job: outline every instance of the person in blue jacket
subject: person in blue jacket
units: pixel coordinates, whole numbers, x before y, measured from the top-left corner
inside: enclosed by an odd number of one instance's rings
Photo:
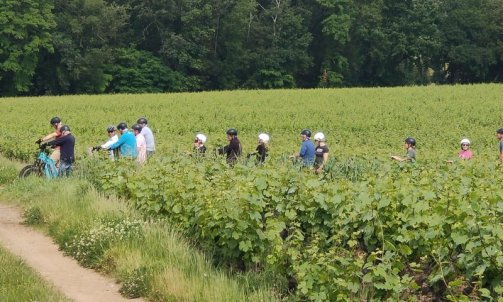
[[[136,139],[133,133],[129,131],[125,122],[121,122],[116,128],[122,133],[118,141],[110,146],[108,149],[113,150],[119,148],[120,153],[120,157],[123,157],[135,159],[137,156],[137,150]]]
[[[305,129],[301,131],[300,135],[302,142],[301,148],[298,154],[293,157],[301,158],[302,162],[305,167],[311,167],[314,165],[315,159],[315,148],[314,143],[310,140],[311,135],[311,131],[307,129]]]

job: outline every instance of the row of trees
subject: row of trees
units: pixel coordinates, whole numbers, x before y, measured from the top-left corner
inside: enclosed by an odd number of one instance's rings
[[[439,83],[503,82],[503,1],[499,0],[0,0],[0,95],[26,95],[96,93],[185,91],[246,88],[375,86]]]

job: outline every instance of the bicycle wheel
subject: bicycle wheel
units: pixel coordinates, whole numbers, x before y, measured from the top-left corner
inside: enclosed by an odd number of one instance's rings
[[[26,166],[20,171],[19,176],[20,178],[24,178],[29,176],[31,175],[40,176],[40,172],[39,168],[35,165],[30,165]]]

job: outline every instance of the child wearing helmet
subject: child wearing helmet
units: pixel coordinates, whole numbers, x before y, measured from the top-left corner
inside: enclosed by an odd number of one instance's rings
[[[239,156],[241,156],[242,151],[242,147],[240,142],[237,136],[238,134],[237,130],[233,128],[231,128],[226,131],[228,143],[230,144],[222,148],[222,150],[226,155],[227,161],[232,167],[237,160]]]
[[[461,149],[459,153],[458,152],[458,157],[463,160],[469,160],[472,158],[473,154],[471,150],[470,149],[470,145],[471,143],[469,139],[465,138],[460,141]]]
[[[268,155],[268,150],[267,145],[270,139],[269,135],[265,133],[261,133],[258,137],[258,145],[255,152],[247,155],[247,159],[254,155],[256,155],[256,160],[257,164],[262,164],[266,161],[265,160]]]
[[[315,161],[314,166],[315,164],[316,173],[321,173],[323,170],[324,165],[328,162],[329,150],[328,146],[326,144],[326,139],[323,133],[319,132],[315,134],[314,139],[316,144],[315,155]]]
[[[193,150],[195,154],[200,155],[204,155],[206,151],[207,148],[206,147],[204,144],[208,138],[203,134],[200,133],[196,135],[195,140],[193,146]]]
[[[265,160],[268,155],[268,150],[267,145],[270,139],[269,135],[265,133],[261,133],[258,137],[258,145],[256,149],[257,157],[257,162],[261,164],[264,163]]]
[[[416,140],[413,138],[409,137],[404,140],[405,143],[404,148],[406,149],[406,153],[405,157],[397,156],[393,156],[391,157],[392,159],[400,162],[409,161],[413,163],[417,162],[416,161],[416,150],[415,148],[416,144]]]
[[[301,148],[297,157],[302,158],[302,159],[304,166],[308,167],[312,167],[314,163],[315,159],[315,147],[313,143],[310,139],[311,135],[311,131],[307,129],[305,129],[301,131],[300,136],[302,143]]]

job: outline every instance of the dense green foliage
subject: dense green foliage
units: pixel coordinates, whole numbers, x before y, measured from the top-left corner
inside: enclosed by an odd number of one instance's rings
[[[238,165],[232,169],[208,159],[196,162],[188,158],[165,158],[139,170],[132,166],[93,161],[90,178],[103,190],[126,197],[149,217],[160,215],[187,232],[190,237],[205,250],[213,250],[217,260],[242,268],[273,270],[284,276],[280,288],[287,288],[287,280],[297,283],[296,296],[310,301],[401,300],[447,299],[454,300],[483,300],[490,297],[503,297],[503,197],[501,168],[495,164],[469,163],[456,165],[432,164],[421,167],[399,166],[392,163],[365,164],[356,181],[350,181],[343,172],[335,177],[318,176],[284,165],[261,167]]]
[[[387,0],[366,1],[360,0],[255,0],[247,1],[225,0],[202,0],[186,1],[164,0],[143,1],[123,0],[52,0],[43,2],[2,0],[0,18],[0,95],[32,95],[97,93],[190,91],[247,88],[333,87],[350,86],[391,86],[412,84],[501,82],[503,78],[503,3],[498,0]]]
[[[120,291],[123,296],[131,298],[142,296],[149,301],[226,301],[230,302],[257,301],[271,302],[279,300],[267,280],[260,277],[253,279],[242,273],[238,278],[229,276],[224,271],[215,269],[203,255],[197,251],[181,237],[179,232],[165,221],[151,218],[145,220],[133,209],[123,202],[113,197],[105,197],[96,191],[88,181],[78,178],[48,181],[40,178],[28,178],[15,181],[0,191],[0,201],[9,201],[26,209],[24,213],[25,222],[47,232],[65,253],[79,261],[81,265],[95,269],[114,278],[120,285]],[[47,289],[45,291],[33,274],[25,273],[26,269],[5,255],[0,248],[0,293],[3,301],[64,301]]]
[[[35,74],[35,70],[39,64],[39,53],[42,51],[53,52],[53,47],[51,40],[51,32],[55,25],[54,17],[52,12],[53,8],[53,4],[49,1],[41,1],[31,0],[27,1],[3,0],[0,3],[1,10],[0,15],[0,95],[14,95],[30,91],[32,80]]]
[[[502,300],[503,252],[503,175],[497,160],[497,144],[494,133],[503,117],[500,108],[503,85],[435,86],[407,88],[246,91],[180,94],[89,96],[7,99],[0,100],[0,113],[6,117],[5,131],[0,138],[0,151],[12,157],[29,158],[36,138],[41,130],[48,129],[48,121],[56,111],[71,126],[79,144],[79,168],[101,191],[125,197],[147,217],[162,217],[183,230],[201,249],[215,253],[215,260],[236,269],[272,272],[280,277],[275,286],[289,299],[314,301],[451,300]],[[142,168],[128,161],[110,162],[103,156],[84,156],[84,149],[104,139],[105,125],[123,120],[135,121],[140,115],[146,115],[157,139],[157,154]],[[263,167],[244,160],[231,169],[210,150],[224,143],[225,130],[230,126],[238,128],[245,152],[253,152],[257,134],[263,131],[271,134],[270,156]],[[323,174],[318,175],[298,168],[286,158],[299,148],[298,133],[303,128],[326,132],[332,160]],[[414,135],[418,142],[418,163],[413,165],[390,162],[389,155],[403,152],[403,138]],[[190,150],[193,137],[199,130],[208,135],[208,155],[203,158],[188,157],[184,152]],[[462,137],[470,137],[475,157],[472,161],[447,164],[444,160],[455,157]],[[15,138],[21,133],[20,123],[37,133],[25,142]],[[287,295],[288,286],[296,290]]]

